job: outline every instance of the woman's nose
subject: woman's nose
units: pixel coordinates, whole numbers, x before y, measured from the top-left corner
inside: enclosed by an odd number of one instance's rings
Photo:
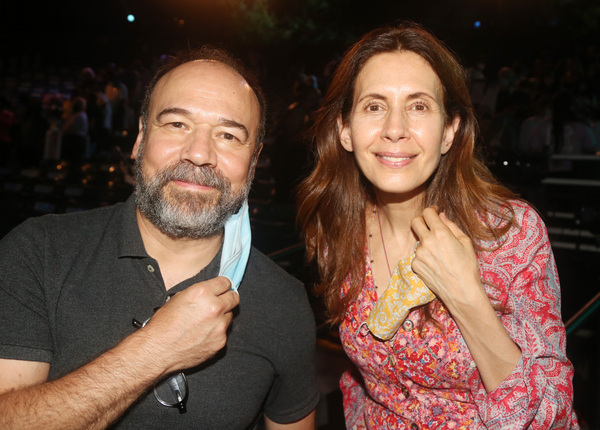
[[[396,142],[401,139],[409,136],[408,119],[406,113],[398,109],[394,109],[389,112],[386,119],[382,132],[382,137],[393,142]]]

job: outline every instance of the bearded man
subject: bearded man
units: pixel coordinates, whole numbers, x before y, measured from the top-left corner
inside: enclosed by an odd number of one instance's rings
[[[318,400],[314,367],[314,321],[303,286],[250,245],[247,198],[264,134],[265,110],[262,94],[244,68],[223,50],[204,49],[176,59],[159,70],[149,86],[140,118],[140,130],[133,151],[136,161],[136,191],[127,202],[87,212],[30,219],[5,236],[0,246],[0,429],[44,428],[209,429],[247,429],[264,425],[268,429],[314,429],[314,409]]]

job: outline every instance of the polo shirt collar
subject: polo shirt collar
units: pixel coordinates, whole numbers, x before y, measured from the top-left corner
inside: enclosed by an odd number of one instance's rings
[[[115,220],[118,234],[117,239],[119,258],[127,257],[134,258],[151,258],[146,251],[140,232],[136,214],[137,207],[134,193],[121,206],[116,216]],[[192,279],[197,282],[217,277],[219,272],[222,249],[222,245],[216,255],[210,263],[195,276]]]
[[[119,258],[126,257],[141,257],[139,258],[149,257],[145,249],[137,221],[135,196],[133,193],[122,205],[115,221],[117,226],[118,235],[117,239],[118,243]]]

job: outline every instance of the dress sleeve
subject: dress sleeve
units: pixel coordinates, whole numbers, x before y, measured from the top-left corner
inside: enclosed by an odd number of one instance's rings
[[[490,296],[494,295],[494,289],[499,290],[506,300],[506,311],[500,316],[503,326],[522,351],[522,358],[513,371],[494,391],[487,393],[477,372],[471,379],[470,384],[480,416],[488,429],[564,429],[579,428],[573,408],[573,367],[566,355],[566,334],[560,311],[560,287],[554,259],[545,226],[540,218],[530,207],[516,205],[515,209],[518,225],[498,250],[486,254],[481,265],[484,282],[494,285],[487,290]]]
[[[355,367],[343,373],[340,379],[340,386],[343,396],[343,405],[345,422],[348,429],[357,430],[366,430],[365,415],[366,394],[362,385],[360,382],[362,379],[359,372]]]

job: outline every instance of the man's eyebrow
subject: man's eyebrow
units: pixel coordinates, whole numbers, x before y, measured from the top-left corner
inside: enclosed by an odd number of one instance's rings
[[[173,107],[169,107],[171,108],[166,108],[159,112],[156,116],[156,120],[159,120],[164,116],[172,114],[177,115],[181,115],[186,117],[190,117],[191,116],[191,112],[185,109],[181,108]]]
[[[242,131],[245,135],[245,139],[249,139],[249,132],[246,126],[236,121],[230,119],[222,118],[218,122],[226,127],[229,127],[236,128]]]
[[[157,114],[156,120],[159,120],[163,117],[171,114],[175,115],[179,115],[190,118],[192,114],[189,110],[181,108],[174,107],[170,107],[164,109]],[[249,138],[250,134],[246,126],[234,120],[225,118],[219,118],[219,124],[228,127],[236,128],[242,131],[245,135],[245,139]]]

